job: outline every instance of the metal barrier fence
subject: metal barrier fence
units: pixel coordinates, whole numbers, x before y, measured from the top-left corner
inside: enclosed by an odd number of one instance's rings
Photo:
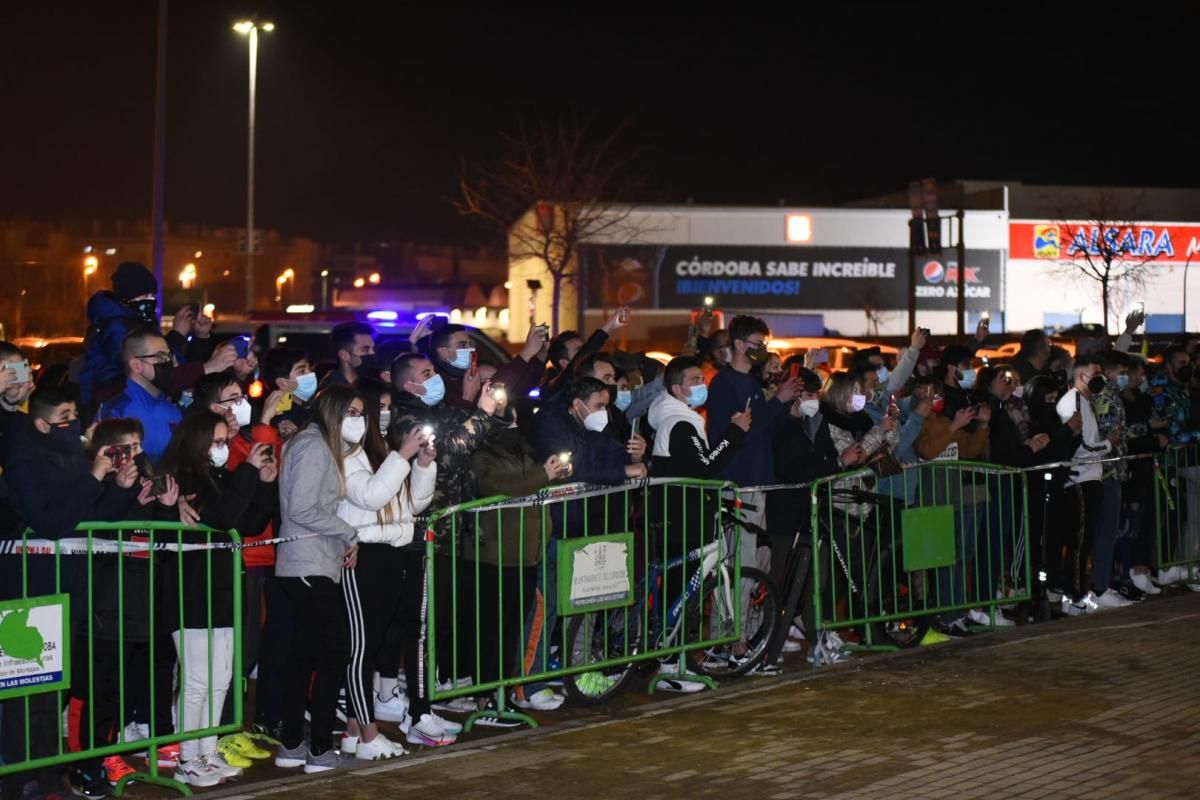
[[[507,708],[507,690],[527,698],[550,680],[562,680],[568,696],[585,703],[601,703],[627,685],[639,663],[669,660],[649,683],[651,693],[660,681],[683,679],[714,686],[713,678],[743,673],[763,654],[777,619],[777,599],[765,575],[740,565],[736,489],[726,482],[658,479],[617,486],[562,486],[519,498],[492,497],[432,512],[426,540],[425,678],[430,698],[436,701],[495,691],[495,707],[472,714],[464,726],[467,730],[481,717],[518,720],[536,726],[533,718]],[[753,611],[743,636],[741,609],[747,605]]]
[[[858,470],[818,480],[810,487],[811,523],[815,546],[812,562],[812,590],[816,631],[861,627],[863,643],[847,649],[895,649],[921,641],[935,615],[984,608],[994,623],[998,606],[1030,600],[1032,585],[1030,548],[1024,545],[1029,519],[1025,475],[1019,471],[982,463],[937,461],[912,466],[892,476],[866,481],[872,470]]]
[[[147,768],[121,778],[113,793],[120,797],[129,781],[166,786],[190,796],[190,787],[160,773],[159,747],[240,731],[243,705],[241,539],[236,532],[158,522],[86,523],[76,528],[80,536],[56,540],[19,539],[0,542],[0,562],[18,563],[20,586],[6,586],[0,621],[0,691],[6,740],[23,726],[23,755],[0,766],[0,776],[71,765],[145,750]],[[78,725],[65,742],[60,732],[61,713],[69,705]],[[220,725],[226,676],[232,704],[232,723]],[[203,708],[193,702],[198,693],[207,696]],[[232,662],[213,654],[231,650]],[[203,650],[202,663],[196,664],[196,648]],[[202,721],[189,727],[188,718]]]
[[[1154,509],[1157,529],[1156,546],[1157,563],[1164,568],[1177,568],[1174,576],[1181,582],[1200,582],[1200,444],[1192,444],[1171,447],[1156,459],[1157,475]]]

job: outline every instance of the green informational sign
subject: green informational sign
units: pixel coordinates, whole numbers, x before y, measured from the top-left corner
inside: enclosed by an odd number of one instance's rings
[[[955,507],[950,505],[905,509],[902,516],[903,569],[907,572],[955,565],[957,559],[955,528]]]
[[[69,640],[70,599],[67,593],[0,602],[0,700],[70,688],[70,659]]]
[[[628,606],[633,604],[633,533],[617,534],[560,540],[558,544],[558,614],[568,615]]]

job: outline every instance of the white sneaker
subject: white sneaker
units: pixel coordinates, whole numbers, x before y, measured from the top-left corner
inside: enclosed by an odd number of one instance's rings
[[[218,752],[213,753],[207,754],[200,756],[220,772],[224,778],[235,778],[243,775],[243,768],[232,766],[226,761],[223,755]]]
[[[375,738],[368,742],[357,741],[357,745],[354,754],[355,758],[366,760],[379,760],[407,755],[408,751],[401,745],[388,739],[383,733],[378,733]]]
[[[1095,613],[1101,610],[1101,609],[1093,592],[1089,591],[1080,601],[1071,603],[1071,610],[1068,610],[1068,614],[1072,616]],[[1064,597],[1064,603],[1067,601]]]
[[[988,612],[982,609],[970,609],[967,613],[968,619],[972,622],[979,625],[991,627],[1010,627],[1016,624],[1007,618],[997,609],[994,620]]]
[[[430,712],[428,715],[441,725],[446,734],[456,737],[463,732],[463,725],[453,721],[444,719],[435,713]]]
[[[431,747],[437,747],[449,745],[455,743],[456,737],[448,733],[443,726],[441,718],[430,713],[424,714],[411,726],[406,738],[409,743]]]
[[[389,722],[400,723],[408,716],[409,701],[403,693],[398,693],[389,698],[384,699],[376,695],[374,699],[374,712],[377,719]]]
[[[1053,604],[1063,604],[1065,595],[1061,592],[1051,589],[1047,589],[1045,595],[1048,603]]]
[[[224,781],[224,774],[204,757],[200,757],[186,762],[180,762],[172,777],[177,781],[186,785],[204,788],[218,785]]]
[[[430,706],[434,709],[449,713],[467,714],[472,713],[478,710],[478,706],[475,700],[470,697],[458,697],[448,700],[434,701]]]
[[[660,665],[658,675],[667,676],[667,680],[661,681],[656,685],[663,690],[681,693],[696,693],[708,688],[705,684],[697,681],[685,680],[688,673],[680,671],[680,666],[677,660]]]
[[[803,651],[805,649],[805,645],[803,641],[794,639],[790,637],[784,641],[782,652],[787,653],[791,653]]]
[[[1172,584],[1179,582],[1186,577],[1186,573],[1180,566],[1173,566],[1166,570],[1159,570],[1158,574],[1154,581],[1160,586]]]
[[[515,693],[512,697],[513,704],[522,709],[541,711],[554,711],[561,707],[566,698],[549,688],[545,688],[526,696],[524,700],[519,700]]]
[[[1129,576],[1134,586],[1143,592],[1148,595],[1156,595],[1161,594],[1162,590],[1156,586],[1147,573],[1134,573],[1130,571]]]
[[[473,679],[469,677],[460,678],[456,681],[452,681],[448,679],[445,681],[439,681],[436,689],[440,692],[447,692],[459,688],[465,688],[473,685]]]
[[[842,652],[845,643],[835,631],[825,631],[820,636],[809,652],[807,660],[814,665],[841,663],[849,660],[851,654]]]
[[[1089,596],[1095,597],[1095,603],[1101,609],[1110,609],[1123,608],[1134,604],[1131,601],[1123,597],[1117,592],[1110,588],[1097,597],[1091,592]]]

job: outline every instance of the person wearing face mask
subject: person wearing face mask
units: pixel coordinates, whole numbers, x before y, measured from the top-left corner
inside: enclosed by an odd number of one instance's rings
[[[300,537],[277,546],[275,578],[284,602],[289,606],[297,627],[286,633],[294,639],[282,696],[282,728],[275,763],[280,768],[302,768],[311,774],[337,768],[343,760],[333,745],[332,732],[339,688],[345,678],[349,641],[343,594],[340,587],[343,569],[356,567],[359,543],[356,529],[337,515],[338,505],[345,496],[346,457],[354,448],[347,440],[362,439],[364,402],[352,387],[332,384],[314,398],[312,422],[284,446],[279,489],[282,538]],[[304,739],[306,705],[311,717],[310,740]],[[268,625],[271,605],[268,601]]]
[[[1012,367],[1017,372],[1022,384],[1026,384],[1036,375],[1042,372],[1047,368],[1050,357],[1050,345],[1048,337],[1043,329],[1037,328],[1025,332],[1021,338],[1019,351],[1013,360]]]
[[[122,394],[100,407],[99,418],[137,418],[145,429],[144,450],[151,463],[157,463],[167,446],[173,429],[181,421],[181,412],[167,395],[175,379],[175,359],[162,336],[152,330],[143,328],[135,330],[127,336],[120,348],[127,378],[126,387]]]
[[[902,393],[917,368],[920,355],[929,342],[926,329],[918,328],[911,336],[910,345],[898,354],[894,371],[888,368],[878,347],[868,348],[857,352],[852,363],[852,371],[864,388],[868,401],[864,409],[874,422],[879,423],[890,413],[894,413],[892,398]],[[909,420],[909,404],[897,403],[902,425]],[[905,450],[905,444],[910,444],[915,437],[917,429],[915,423],[908,438],[902,435],[900,448]]]
[[[171,632],[181,663],[179,731],[197,730],[218,725],[233,674],[233,582],[238,572],[238,561],[232,550],[168,552],[164,555],[164,623]],[[201,523],[218,531],[235,530],[255,534],[262,530],[277,511],[276,464],[264,458],[267,448],[259,447],[236,471],[228,471],[230,433],[223,416],[204,409],[188,415],[178,426],[162,459],[162,470],[175,476],[180,492]],[[209,786],[240,775],[243,769],[230,763],[226,754],[219,751],[216,736],[182,742],[175,779],[194,786]],[[220,542],[220,534],[184,534],[183,543]]]
[[[85,346],[84,365],[80,377],[81,398],[85,406],[91,405],[94,399],[100,402],[107,400],[119,393],[123,377],[123,360],[120,356],[122,343],[130,331],[139,327],[158,328],[156,305],[157,283],[153,275],[144,265],[134,262],[123,262],[112,275],[112,291],[99,291],[89,299],[87,311],[90,328]]]
[[[1194,367],[1186,345],[1173,345],[1164,350],[1161,370],[1149,379],[1149,389],[1153,419],[1158,420],[1172,445],[1188,445],[1200,441],[1199,421],[1193,417]],[[1192,499],[1200,497],[1200,468],[1195,467],[1195,456],[1184,450],[1174,461],[1177,465],[1168,468],[1177,474],[1182,487],[1180,495],[1184,507],[1177,513],[1169,516],[1170,524],[1165,545],[1170,554],[1168,561],[1192,560],[1200,556],[1200,502]],[[1189,587],[1200,592],[1200,580],[1183,565],[1161,570],[1158,578],[1160,583],[1173,583],[1188,579]]]
[[[255,417],[261,424],[275,426],[281,439],[285,441],[307,426],[311,418],[311,403],[318,390],[318,379],[306,354],[296,348],[276,347],[268,351],[263,360],[261,378],[266,395],[255,402]]]
[[[472,356],[476,353],[466,328],[460,325],[446,324],[434,330],[428,337],[419,342],[446,385],[446,405],[470,411],[474,408],[484,382],[479,372],[471,373]],[[519,354],[494,371],[491,382],[503,384],[511,397],[525,397],[542,377],[545,371],[549,342],[543,339],[541,330],[534,325],[530,330],[523,348]]]
[[[331,332],[332,345],[337,359],[336,368],[325,378],[325,385],[335,385],[350,386],[361,376],[379,378],[380,368],[375,355],[374,328],[363,323],[349,322],[336,325]]]
[[[1062,591],[1061,607],[1064,613],[1072,616],[1127,605],[1127,601],[1109,587],[1109,576],[1097,573],[1088,578],[1087,561],[1096,540],[1106,524],[1102,480],[1104,467],[1097,463],[1080,463],[1105,458],[1111,453],[1114,443],[1125,434],[1115,428],[1106,437],[1101,435],[1092,402],[1106,387],[1100,360],[1086,356],[1076,359],[1072,369],[1072,385],[1055,406],[1063,423],[1079,415],[1082,434],[1066,486],[1066,502],[1063,512],[1065,524],[1065,557],[1057,565],[1054,558],[1063,550],[1050,547],[1052,588]]]
[[[831,375],[824,389],[824,403],[821,410],[822,415],[829,423],[831,436],[838,451],[841,465],[848,468],[865,463],[886,444],[894,451],[899,443],[899,423],[897,417],[888,415],[877,425],[864,410],[867,400],[861,385],[850,372],[839,372]]]
[[[28,414],[12,431],[2,467],[12,506],[32,531],[30,537],[56,540],[75,535],[76,526],[83,521],[120,521],[139,494],[138,467],[132,460],[117,471],[105,448],[89,459],[83,447],[76,403],[70,392],[53,386],[36,389],[28,399]],[[25,742],[26,698],[17,698],[3,703],[3,755],[7,763],[18,763],[30,757],[52,756],[60,750],[55,726],[38,723],[59,717],[61,710],[54,692],[29,696],[29,742]],[[61,585],[56,574],[56,559],[0,556],[0,600],[54,594],[61,591],[81,592],[86,590],[85,558],[62,558]],[[98,760],[82,763],[68,771],[72,785],[79,789],[109,788]],[[4,790],[20,797],[25,780],[40,780],[45,786],[59,781],[59,776],[50,770],[4,778]],[[76,630],[87,630],[87,595],[79,594],[70,603]]]
[[[1186,444],[1198,438],[1195,428],[1197,421],[1191,419],[1191,392],[1190,385],[1193,375],[1193,364],[1184,346],[1174,345],[1164,350],[1161,370],[1149,378],[1149,393],[1153,409],[1153,417],[1166,421],[1166,432],[1172,444]]]
[[[699,360],[687,357],[678,357],[668,363],[664,375],[664,388],[651,406],[647,419],[656,432],[651,474],[656,477],[711,479],[717,476],[742,445],[751,422],[751,413],[742,411],[733,415],[723,437],[710,445],[705,428],[705,420],[696,411],[707,403],[708,388],[703,384],[703,373]]]
[[[972,405],[971,393],[977,382],[977,370],[973,367],[974,350],[960,345],[951,345],[943,350],[940,364],[933,374],[942,381],[945,402],[942,414],[952,420],[959,411]]]
[[[595,330],[585,343],[577,331],[563,331],[550,340],[547,353],[548,367],[539,387],[541,399],[545,401],[568,390],[576,375],[577,364],[586,358],[602,350],[612,334],[628,325],[629,310],[626,306],[617,310],[607,321],[602,328]]]

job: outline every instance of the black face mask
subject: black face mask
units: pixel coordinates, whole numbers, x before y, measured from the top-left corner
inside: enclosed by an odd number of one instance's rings
[[[175,366],[168,362],[154,365],[155,374],[151,382],[162,394],[168,394],[173,384]]]
[[[1087,388],[1092,395],[1098,395],[1103,391],[1107,382],[1103,375],[1096,375],[1089,380],[1087,384]]]
[[[758,346],[748,348],[745,352],[745,354],[752,364],[761,364],[768,356],[766,345],[758,345]]]
[[[51,424],[49,435],[56,446],[67,450],[80,448],[81,430],[81,424],[79,420],[75,420],[68,423]]]
[[[1047,373],[1053,378],[1061,384],[1066,386],[1068,379],[1066,370],[1054,370]]]
[[[356,372],[360,375],[372,375],[377,377],[380,371],[378,364],[378,357],[374,354],[368,354],[360,357],[360,365],[356,368]]]
[[[147,324],[157,327],[157,301],[153,299],[134,300],[127,304],[137,317]]]

